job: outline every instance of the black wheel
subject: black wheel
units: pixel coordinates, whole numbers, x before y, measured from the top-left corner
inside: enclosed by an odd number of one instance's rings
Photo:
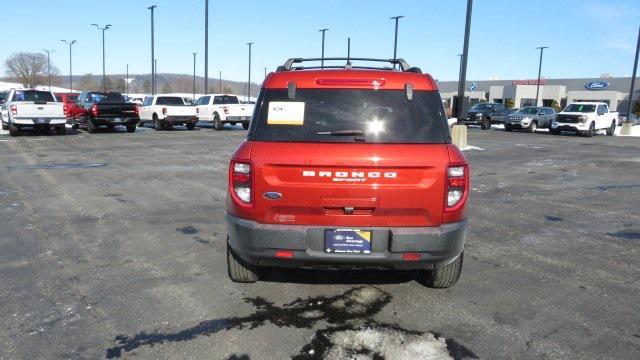
[[[228,275],[230,279],[234,282],[247,283],[251,283],[256,282],[259,278],[259,271],[258,267],[247,263],[243,260],[235,255],[227,243],[227,255]]]
[[[187,123],[186,126],[187,129],[190,130],[194,130],[196,126],[196,124],[194,123]]]
[[[141,120],[140,120],[137,125],[137,126],[141,128],[144,127],[144,122]]]
[[[613,136],[615,132],[616,124],[616,120],[612,121],[611,125],[606,131],[606,135],[609,136]]]
[[[95,133],[96,131],[96,127],[92,119],[90,118],[88,118],[87,121],[87,132],[90,133]]]
[[[460,276],[462,268],[463,262],[463,253],[461,253],[459,257],[454,261],[444,266],[437,268],[433,270],[427,271],[425,281],[427,286],[433,288],[448,288],[456,284]]]
[[[155,115],[154,113],[153,118],[154,127],[156,131],[160,131],[163,130],[164,126],[161,123],[156,114]]]
[[[2,123],[2,130],[9,130],[9,125],[4,123]]]
[[[214,129],[220,131],[218,130],[223,130],[224,126],[223,122],[221,121],[220,116],[216,113],[214,116],[213,125]]]
[[[595,128],[595,124],[593,121],[590,125],[589,130],[583,132],[582,135],[586,137],[591,137],[595,135],[596,133]]]
[[[108,123],[107,128],[109,132],[113,132],[115,129],[115,124],[109,124]]]
[[[128,133],[134,133],[136,130],[136,125],[129,125],[125,127],[127,128],[126,129]]]
[[[10,124],[9,127],[9,132],[10,136],[14,137],[19,135],[19,128],[16,126],[12,124]]]
[[[512,130],[512,129],[511,125],[507,124],[505,124],[505,131],[511,132]]]
[[[555,135],[560,135],[561,131],[560,133],[560,130],[555,129],[551,128],[550,130],[550,134]]]
[[[243,129],[247,130],[249,127],[249,123],[242,123]]]
[[[67,131],[66,127],[67,126],[64,125],[56,127],[56,131],[57,135],[66,135]]]
[[[486,130],[490,129],[491,125],[491,120],[489,119],[483,119],[481,123],[481,128],[482,130]]]
[[[531,133],[535,133],[537,129],[537,123],[536,121],[532,121],[528,129],[529,132]]]

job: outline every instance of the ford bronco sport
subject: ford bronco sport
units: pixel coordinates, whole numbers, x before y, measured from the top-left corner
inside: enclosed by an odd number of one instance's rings
[[[229,277],[235,282],[253,282],[258,280],[263,267],[347,269],[381,269],[418,270],[420,280],[432,287],[445,288],[455,284],[461,272],[467,223],[466,206],[469,190],[469,169],[463,154],[452,144],[445,114],[436,84],[431,76],[411,67],[403,60],[324,58],[325,62],[346,60],[348,65],[303,67],[303,63],[322,59],[291,59],[264,80],[247,137],[230,159],[227,204],[227,256]],[[397,70],[391,67],[355,66],[350,61],[373,63],[382,61],[400,66]]]

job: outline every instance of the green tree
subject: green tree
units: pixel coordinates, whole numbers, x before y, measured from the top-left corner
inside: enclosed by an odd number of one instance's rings
[[[98,88],[97,84],[93,79],[93,75],[90,73],[83,75],[78,86],[78,89],[82,91],[94,91]]]

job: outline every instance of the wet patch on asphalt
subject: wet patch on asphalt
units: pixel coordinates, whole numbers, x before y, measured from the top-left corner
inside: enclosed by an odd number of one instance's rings
[[[611,233],[607,233],[607,235],[613,237],[626,240],[640,240],[640,232],[630,231],[617,231],[619,232]]]
[[[552,216],[545,216],[546,220],[550,221],[555,222],[563,221],[564,219],[560,217]]]
[[[640,188],[640,184],[630,184],[626,185],[605,185],[596,187],[595,189],[601,191],[616,190],[620,189],[635,188]]]
[[[105,167],[109,164],[105,163],[39,163],[41,164],[25,165],[11,165],[7,166],[7,170],[39,170],[43,169],[47,170],[60,169],[67,169],[90,168],[94,168]]]
[[[119,358],[125,353],[142,347],[173,342],[189,341],[201,336],[209,336],[219,332],[235,329],[253,329],[269,323],[279,327],[304,328],[308,329],[320,322],[335,325],[317,331],[312,341],[304,346],[295,359],[320,359],[350,353],[363,355],[362,359],[384,359],[386,354],[395,354],[401,351],[408,355],[416,353],[418,358],[424,358],[423,354],[442,354],[444,358],[462,358],[461,354],[468,358],[477,358],[474,353],[462,345],[452,340],[446,340],[432,333],[404,329],[392,324],[378,322],[371,318],[392,301],[391,295],[373,286],[359,286],[332,297],[320,296],[303,299],[299,298],[290,303],[278,306],[261,297],[245,298],[244,301],[255,307],[256,311],[248,316],[222,318],[203,321],[192,327],[175,332],[163,332],[156,330],[149,332],[143,331],[132,336],[120,335],[115,337],[116,346],[106,350],[106,357],[110,359]]]
[[[192,226],[187,226],[180,228],[176,228],[176,230],[184,234],[186,234],[190,235],[198,233],[199,231],[198,229]]]

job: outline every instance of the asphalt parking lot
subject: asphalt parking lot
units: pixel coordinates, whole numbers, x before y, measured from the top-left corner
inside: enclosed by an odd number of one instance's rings
[[[413,346],[430,346],[435,356],[494,359],[597,358],[637,359],[640,352],[640,145],[639,139],[599,136],[590,138],[469,129],[469,143],[479,148],[465,152],[472,168],[472,191],[469,214],[470,228],[462,277],[455,287],[445,290],[429,289],[414,281],[410,273],[380,272],[270,271],[264,281],[253,284],[236,284],[227,279],[224,218],[227,160],[245,134],[243,130],[214,131],[210,128],[156,132],[149,128],[130,135],[124,131],[91,135],[81,131],[65,136],[0,136],[0,329],[0,359],[69,358],[184,358],[265,359],[339,357],[357,354],[358,344],[367,343],[378,350],[360,351],[361,356],[410,357]]]

